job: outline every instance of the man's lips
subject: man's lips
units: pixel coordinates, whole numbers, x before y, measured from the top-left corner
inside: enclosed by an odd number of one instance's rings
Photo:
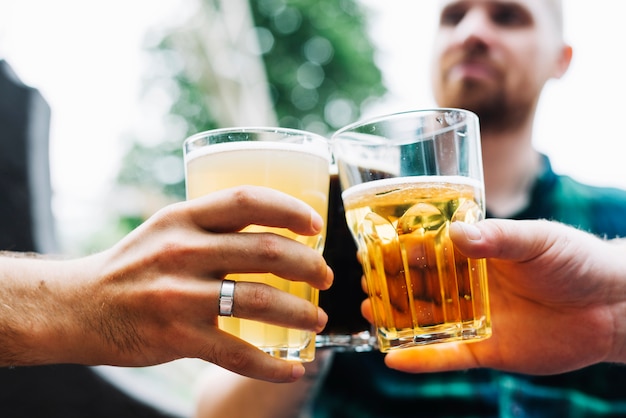
[[[497,73],[493,67],[493,66],[483,62],[461,62],[451,67],[449,74],[449,78],[453,80],[461,79],[490,80],[496,77]]]

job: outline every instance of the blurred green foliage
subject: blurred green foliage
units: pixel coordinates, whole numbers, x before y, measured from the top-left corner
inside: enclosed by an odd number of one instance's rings
[[[374,49],[367,33],[367,14],[360,2],[354,0],[251,0],[250,5],[260,52],[267,76],[269,92],[279,126],[304,129],[327,135],[338,128],[359,118],[363,107],[369,100],[380,98],[385,92],[381,73],[374,60]],[[219,127],[215,109],[220,105],[215,93],[205,85],[199,85],[192,75],[203,71],[194,55],[178,48],[177,37],[187,28],[183,25],[163,34],[159,42],[154,42],[149,52],[152,60],[152,72],[146,88],[157,88],[169,93],[171,103],[167,111],[165,140],[154,143],[132,141],[123,161],[118,180],[120,185],[140,188],[162,194],[174,200],[184,200],[184,179],[182,167],[182,140],[193,133]],[[126,213],[121,215],[120,224],[132,229],[151,214]],[[198,9],[198,13],[210,13],[211,7]],[[220,3],[213,0],[201,0],[210,3],[213,8]]]

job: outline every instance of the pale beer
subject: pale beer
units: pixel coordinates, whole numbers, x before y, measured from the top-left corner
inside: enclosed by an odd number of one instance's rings
[[[448,234],[449,223],[456,220],[472,223],[482,219],[483,195],[482,183],[463,176],[411,176],[376,180],[352,186],[342,193],[348,225],[357,243],[377,328],[379,349],[384,352],[394,348],[435,342],[479,340],[491,336],[491,325],[487,289],[487,276],[485,260],[468,259],[455,250]]]
[[[241,185],[267,186],[286,193],[307,203],[322,216],[326,225],[328,202],[329,176],[329,156],[323,152],[316,151],[315,147],[301,144],[260,141],[223,142],[203,147],[186,155],[187,198],[192,199],[218,190]],[[219,317],[219,327],[278,357],[306,361],[314,360],[315,336],[313,332],[287,328],[235,317]],[[319,295],[317,290],[306,283],[286,280],[270,274],[248,274],[229,274],[226,278],[231,280],[265,283],[305,299],[317,305]],[[300,236],[286,229],[257,226],[249,226],[242,232],[271,232],[291,238],[322,252],[325,238],[325,231],[316,236]]]

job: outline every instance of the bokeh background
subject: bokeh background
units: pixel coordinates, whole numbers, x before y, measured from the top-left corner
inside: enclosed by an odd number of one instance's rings
[[[436,24],[436,1],[394,0],[312,1],[262,0],[250,2],[255,24],[238,17],[246,1],[150,0],[87,2],[76,0],[1,0],[0,5],[0,58],[6,59],[25,83],[40,90],[52,107],[51,164],[54,199],[53,206],[62,247],[67,253],[84,253],[106,246],[162,205],[179,198],[182,167],[179,148],[186,135],[196,129],[232,124],[281,123],[330,133],[337,126],[367,115],[433,106],[427,79],[432,39]],[[621,20],[626,8],[624,0],[565,0],[566,39],[574,46],[574,61],[567,76],[550,84],[542,99],[536,131],[536,146],[551,156],[555,169],[585,182],[626,188],[626,171],[623,160],[626,133],[621,124],[626,107],[622,97],[626,92],[626,64],[622,53],[626,27]],[[292,80],[294,86],[273,84],[269,92],[263,81],[263,59],[274,80]],[[297,97],[296,104],[276,101],[276,95]],[[332,10],[322,16],[315,5]],[[298,120],[288,120],[289,113],[297,113]],[[194,90],[194,83],[202,85],[204,90]],[[222,4],[221,10],[211,9],[211,5]],[[277,113],[271,104],[283,106]]]
[[[376,114],[433,106],[428,80],[432,38],[437,23],[436,0],[125,0],[92,1],[76,0],[0,0],[0,59],[6,59],[24,83],[40,90],[52,108],[50,154],[54,212],[61,252],[79,255],[107,247],[165,204],[184,199],[182,141],[191,133],[220,126],[269,124],[304,128],[328,135],[342,125]],[[622,55],[626,26],[622,22],[626,6],[624,0],[565,0],[565,37],[574,47],[574,61],[563,79],[550,83],[542,99],[536,128],[536,146],[551,157],[555,169],[588,183],[626,188],[624,101],[626,90],[626,63]],[[189,416],[193,408],[194,385],[201,374],[220,371],[207,363],[189,360],[148,368],[99,367],[95,370],[133,395],[181,416]]]

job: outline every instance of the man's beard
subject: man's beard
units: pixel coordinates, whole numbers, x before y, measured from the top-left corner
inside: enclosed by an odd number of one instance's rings
[[[513,102],[508,96],[502,88],[494,89],[485,88],[481,83],[467,81],[462,83],[452,94],[449,94],[438,104],[443,107],[450,107],[466,109],[476,113],[479,118],[482,132],[499,133],[515,130],[525,123],[526,123],[532,111],[532,102],[525,97],[517,97]]]

